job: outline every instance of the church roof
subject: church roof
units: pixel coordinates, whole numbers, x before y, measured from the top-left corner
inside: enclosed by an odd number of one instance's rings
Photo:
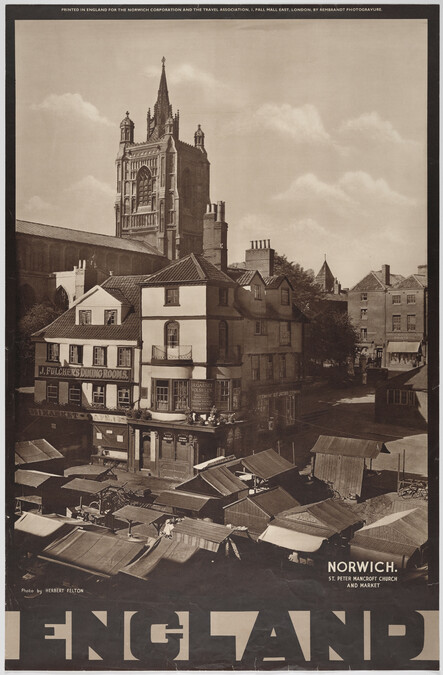
[[[315,283],[321,286],[326,291],[332,291],[334,286],[334,276],[326,260],[325,260],[320,270],[315,278]]]
[[[16,233],[35,236],[62,240],[65,243],[72,243],[113,248],[125,251],[149,254],[164,257],[154,246],[144,242],[107,235],[61,227],[21,220],[16,220]]]
[[[174,262],[166,267],[144,279],[143,285],[159,285],[168,284],[205,283],[209,281],[222,282],[233,284],[233,280],[207,260],[201,255],[191,253],[187,256]]]

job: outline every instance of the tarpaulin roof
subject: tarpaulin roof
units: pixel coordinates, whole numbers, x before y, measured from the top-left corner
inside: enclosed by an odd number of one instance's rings
[[[106,481],[100,482],[92,480],[77,478],[75,478],[64,485],[62,488],[90,494],[98,494],[107,488],[114,485],[114,481]]]
[[[233,474],[229,469],[224,466],[217,466],[205,470],[198,475],[223,496],[228,496],[237,492],[245,490],[245,486],[240,479]]]
[[[85,476],[87,475],[95,478],[96,479],[106,474],[109,470],[109,468],[98,465],[82,465],[80,466],[76,466],[70,467],[64,470],[64,474],[66,477],[75,476]]]
[[[144,580],[148,578],[150,574],[162,560],[167,560],[174,563],[181,564],[186,562],[199,550],[198,546],[193,546],[180,541],[162,538],[160,538],[153,547],[141,556],[134,562],[121,569],[120,571],[131,576]]]
[[[32,487],[39,487],[48,481],[54,478],[61,478],[61,477],[51,473],[41,472],[33,470],[18,469],[15,473],[15,483],[21,485]]]
[[[155,511],[151,509],[139,507],[131,505],[126,505],[116,511],[114,511],[113,516],[118,518],[133,522],[148,524],[154,523],[157,519],[158,520],[171,514],[166,514],[161,511]]]
[[[419,351],[421,343],[419,342],[411,342],[403,341],[397,342],[389,341],[386,349],[387,353],[416,353]]]
[[[136,557],[144,548],[143,544],[123,539],[111,534],[78,529],[64,536],[47,546],[39,557],[54,562],[72,567],[104,577],[109,577],[116,574]]]
[[[232,460],[236,460],[236,459],[235,455],[230,455],[226,457],[224,456],[215,457],[195,465],[192,467],[198,471],[202,471],[215,465],[223,464]]]
[[[250,495],[246,498],[258,505],[263,511],[270,516],[274,516],[281,512],[300,505],[300,503],[281,487],[278,487],[273,489],[258,493],[254,495]]]
[[[428,540],[428,530],[427,515],[425,510],[421,508],[413,508],[409,510],[391,513],[364,527],[359,532],[359,534],[391,542],[404,543],[417,547],[422,545]]]
[[[330,454],[369,458],[376,458],[380,452],[389,452],[383,442],[363,439],[345,438],[341,437],[320,435],[310,453]]]
[[[204,539],[216,543],[221,543],[232,534],[233,530],[230,528],[220,524],[188,518],[184,518],[183,520],[174,526],[173,533],[173,538],[177,535],[187,535]]]
[[[265,542],[294,551],[300,551],[312,553],[318,551],[326,537],[312,535],[295,531],[272,524],[270,524],[263,533],[259,534],[258,540]]]
[[[29,512],[22,515],[14,524],[14,530],[39,537],[48,537],[67,525],[70,524],[74,527],[79,525],[78,521],[71,519],[71,523],[69,523],[68,519],[62,519],[50,518],[46,516]]]
[[[162,492],[155,500],[155,504],[163,505],[195,511],[199,511],[205,507],[209,502],[218,499],[213,497],[193,493],[185,492],[178,490],[168,490]]]
[[[15,447],[15,464],[18,465],[28,464],[45,461],[52,459],[58,459],[63,458],[63,455],[53,446],[44,439],[36,439],[36,440],[16,442]]]
[[[296,467],[281,456],[272,449],[268,449],[240,459],[242,464],[252,473],[265,480],[279,475]]]
[[[297,531],[308,533],[328,538],[362,522],[361,517],[357,515],[348,507],[344,503],[334,499],[329,499],[320,502],[292,508],[277,515],[276,522]]]

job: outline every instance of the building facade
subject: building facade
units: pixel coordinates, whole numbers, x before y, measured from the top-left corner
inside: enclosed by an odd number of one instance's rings
[[[200,253],[202,249],[202,224],[206,206],[209,201],[209,163],[205,149],[204,134],[199,125],[194,137],[194,146],[179,140],[179,113],[173,114],[166,81],[165,62],[164,57],[157,99],[152,113],[148,109],[145,141],[134,142],[134,124],[127,113],[120,125],[120,141],[116,164],[116,179],[115,224],[117,237],[130,238],[149,243],[171,260],[182,257],[191,252]]]
[[[415,367],[426,361],[427,336],[427,265],[419,266],[418,274],[414,274],[405,279],[401,275],[391,274],[389,265],[383,265],[381,271],[372,271],[348,292],[348,310],[349,316],[360,335],[359,348],[378,365],[394,370],[403,370]]]

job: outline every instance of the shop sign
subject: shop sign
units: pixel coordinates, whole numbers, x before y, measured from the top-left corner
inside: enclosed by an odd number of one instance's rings
[[[41,409],[37,409],[31,408],[29,412],[31,416],[49,417],[53,417],[69,419],[82,420],[89,420],[91,416],[87,413],[61,410]]]
[[[184,435],[179,435],[178,438],[178,442],[184,444],[188,443],[188,436]]]
[[[258,395],[257,398],[258,401],[262,401],[270,398],[274,398],[286,396],[293,396],[300,393],[297,389],[292,391],[281,391],[268,393],[266,394]]]
[[[91,413],[92,420],[95,422],[104,422],[118,424],[127,424],[127,421],[124,415],[116,415],[99,413]]]
[[[122,381],[129,382],[131,378],[131,369],[82,367],[73,367],[40,365],[38,372],[39,377],[52,378],[63,378],[87,380],[95,380]]]
[[[166,442],[172,442],[173,440],[173,435],[169,433],[164,433],[162,437],[162,440]]]
[[[214,394],[214,380],[196,380],[190,379],[190,408],[198,412],[209,411],[214,404],[215,397]]]

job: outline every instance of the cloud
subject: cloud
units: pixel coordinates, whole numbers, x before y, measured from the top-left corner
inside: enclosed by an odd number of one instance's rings
[[[206,89],[214,90],[221,89],[227,89],[227,85],[219,80],[211,74],[189,63],[184,63],[175,68],[168,69],[167,76],[168,81],[173,85],[188,84],[197,85]],[[147,66],[144,72],[149,78],[159,78],[159,69],[154,66]]]
[[[375,179],[367,173],[362,171],[346,172],[339,180],[338,184],[345,192],[355,200],[361,202],[369,200],[375,200],[379,203],[382,202],[386,204],[401,206],[412,206],[416,204],[415,200],[399,193],[391,189],[387,182],[383,178]]]
[[[420,145],[416,142],[403,138],[390,121],[382,119],[376,111],[369,113],[365,113],[357,118],[352,119],[342,122],[339,128],[339,134],[349,140],[364,139],[366,142],[386,144],[403,145]]]
[[[312,172],[301,176],[294,180],[286,191],[278,194],[273,198],[277,201],[281,201],[285,202],[290,201],[298,203],[302,202],[316,204],[320,203],[328,205],[334,212],[340,213],[353,207],[355,203],[353,199],[338,185],[329,184],[320,180]]]
[[[38,195],[34,195],[29,199],[23,207],[23,211],[28,214],[35,214],[42,215],[54,213],[57,209],[54,205],[44,200]]]
[[[40,103],[31,105],[31,110],[41,110],[51,112],[59,116],[73,115],[88,121],[112,127],[116,126],[109,120],[100,114],[96,106],[89,102],[84,100],[80,93],[65,93],[63,94],[50,94]]]
[[[320,144],[331,143],[331,137],[324,127],[320,114],[316,107],[310,104],[306,104],[300,107],[294,107],[286,103],[279,105],[267,103],[261,106],[254,114],[256,123],[271,130],[279,132],[289,137],[293,140],[299,143],[318,143]]]
[[[112,200],[115,196],[115,191],[106,183],[99,180],[91,175],[87,175],[66,189],[66,192],[77,193],[86,193],[92,197],[97,194],[101,197],[103,196]]]

